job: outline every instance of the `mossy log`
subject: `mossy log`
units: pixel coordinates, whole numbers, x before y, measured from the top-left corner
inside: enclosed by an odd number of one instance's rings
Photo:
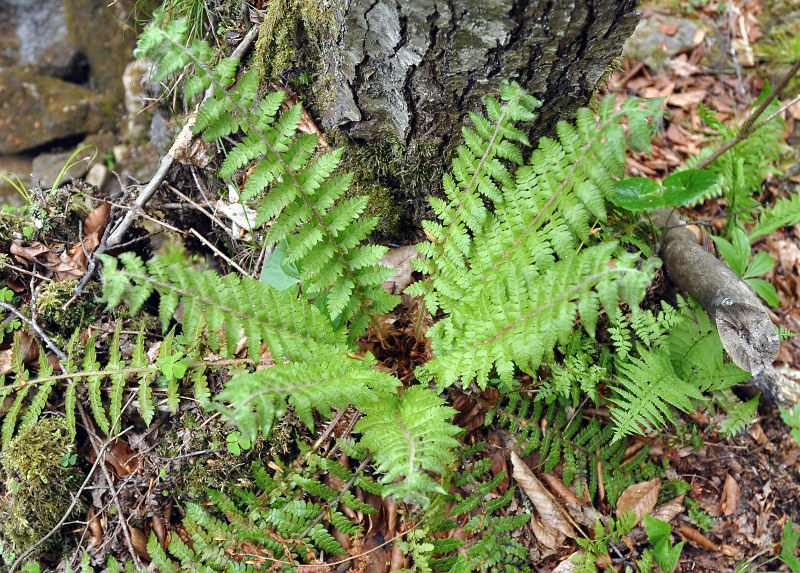
[[[655,217],[662,228],[666,227],[661,240],[661,256],[670,280],[685,290],[698,301],[716,324],[723,346],[735,364],[755,376],[771,365],[777,356],[779,348],[779,339],[769,315],[762,303],[749,286],[727,265],[701,246],[698,241],[698,235],[680,220],[669,220],[669,210],[659,210]]]

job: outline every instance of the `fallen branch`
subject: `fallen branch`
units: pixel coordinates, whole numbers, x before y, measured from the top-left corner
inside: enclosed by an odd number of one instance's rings
[[[128,211],[123,219],[115,228],[106,241],[106,248],[111,248],[121,243],[124,236],[136,220],[143,208],[166,178],[175,160],[169,151],[161,160],[157,172],[146,186],[141,190],[134,203]],[[232,58],[240,58],[247,52],[258,36],[259,26],[254,26],[230,56]],[[213,83],[204,94],[203,100],[212,96],[214,88]]]
[[[716,324],[723,346],[735,364],[755,376],[773,363],[779,350],[779,338],[771,320],[762,303],[752,290],[730,267],[699,245],[697,234],[681,220],[676,221],[676,225],[669,226],[670,210],[662,209],[655,212],[656,221],[664,231],[661,243],[661,256],[668,275],[672,282],[685,290],[698,301]]]

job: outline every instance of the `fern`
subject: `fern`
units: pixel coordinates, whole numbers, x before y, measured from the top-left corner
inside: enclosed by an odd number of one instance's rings
[[[213,515],[199,504],[186,504],[186,516],[182,524],[191,539],[191,547],[182,541],[179,536],[173,535],[168,547],[169,555],[161,549],[153,534],[150,539],[151,558],[163,571],[176,571],[199,567],[210,567],[214,570],[255,570],[254,566],[308,563],[321,551],[336,555],[346,555],[346,550],[331,536],[330,529],[337,529],[347,536],[360,534],[360,528],[335,507],[338,498],[354,501],[355,510],[368,514],[377,513],[372,506],[358,501],[351,491],[336,492],[314,478],[295,471],[270,474],[261,463],[254,463],[252,469],[254,480],[261,492],[235,488],[229,494],[209,489],[209,498],[216,510],[225,513],[224,518]],[[314,465],[321,465],[340,475],[357,476],[344,466],[317,456],[310,456]],[[301,498],[304,491],[312,491],[320,500],[314,502]],[[359,472],[358,477],[369,480]]]
[[[452,436],[462,430],[446,421],[457,412],[444,405],[444,401],[426,388],[414,386],[405,391],[401,397],[388,397],[372,394],[368,403],[361,408],[367,415],[356,424],[356,431],[363,432],[362,444],[375,454],[378,468],[383,474],[380,480],[384,485],[383,496],[394,495],[410,503],[426,505],[428,501],[425,492],[443,492],[442,487],[426,473],[446,474],[454,458],[453,451],[458,443]],[[393,483],[397,477],[403,477],[403,482]]]
[[[362,334],[373,316],[386,312],[396,305],[398,299],[382,290],[381,283],[394,272],[377,264],[387,247],[361,244],[378,223],[377,218],[358,218],[367,204],[367,196],[341,200],[351,181],[351,175],[332,176],[340,161],[342,150],[317,153],[318,138],[312,134],[296,135],[302,111],[299,105],[293,106],[274,121],[284,97],[282,92],[273,93],[256,104],[257,73],[254,69],[242,75],[231,93],[223,89],[232,79],[236,61],[224,60],[213,69],[207,68],[210,52],[203,42],[194,39],[185,50],[188,33],[187,27],[174,25],[163,30],[152,25],[136,53],[162,59],[158,77],[165,77],[190,63],[201,72],[187,87],[188,97],[197,94],[202,87],[213,86],[213,97],[205,98],[198,111],[194,131],[208,141],[243,131],[243,136],[222,164],[219,175],[226,178],[251,161],[258,162],[242,190],[241,200],[258,200],[256,226],[273,221],[266,240],[274,244],[288,238],[286,262],[298,264],[306,296],[317,299],[316,303],[333,322],[348,326],[352,340]]]
[[[628,485],[660,475],[664,471],[648,460],[647,447],[643,448],[632,460],[625,459],[627,443],[616,438],[617,427],[612,424],[603,424],[596,418],[585,419],[582,410],[573,411],[568,419],[566,405],[563,400],[557,400],[548,405],[539,399],[534,399],[515,392],[500,404],[490,407],[486,417],[486,423],[499,425],[518,435],[518,449],[521,456],[537,453],[543,471],[549,474],[560,462],[563,466],[562,478],[565,484],[573,486],[576,492],[587,490],[592,497],[596,496],[601,480],[609,500],[614,506],[618,497]]]

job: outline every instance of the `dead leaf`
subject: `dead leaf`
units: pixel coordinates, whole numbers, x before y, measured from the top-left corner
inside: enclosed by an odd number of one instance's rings
[[[517,454],[511,449],[511,458],[513,471],[512,475],[534,506],[545,533],[549,533],[548,538],[554,532],[558,533],[556,546],[560,545],[564,537],[575,538],[576,534],[571,524],[565,516],[566,512]],[[545,545],[550,546],[540,539]]]
[[[103,202],[90,213],[87,216],[84,223],[84,231],[85,235],[98,234],[101,238],[110,219],[111,205],[107,202]]]
[[[736,514],[740,497],[741,491],[739,486],[735,479],[729,474],[727,474],[720,502],[720,506],[724,516],[729,516]]]
[[[25,243],[20,240],[14,240],[10,247],[10,251],[15,261],[24,265],[28,263],[35,263],[53,272],[54,279],[58,281],[81,278],[87,271],[71,258],[68,252],[56,253],[49,247],[39,242]]]
[[[719,551],[719,548],[709,539],[698,530],[685,524],[679,524],[676,529],[682,536],[698,545],[698,546],[709,551]]]
[[[663,504],[658,507],[650,513],[651,516],[668,523],[683,511],[684,509],[683,501],[685,497],[685,493]]]
[[[579,564],[573,561],[572,558],[586,553],[582,551],[579,551],[572,554],[560,562],[556,568],[552,570],[552,573],[571,573],[576,570]]]
[[[201,136],[192,134],[196,120],[196,115],[192,114],[189,118],[181,131],[176,138],[168,153],[174,159],[179,162],[186,165],[192,165],[203,168],[211,162],[211,143],[202,140]]]
[[[147,539],[142,531],[135,527],[129,527],[131,543],[136,554],[140,557],[150,559],[147,549]]]
[[[641,520],[643,516],[649,514],[653,509],[657,502],[661,484],[661,479],[657,478],[649,481],[633,484],[627,488],[620,496],[617,503],[616,513],[617,517],[624,513],[632,511],[637,515],[636,524]]]
[[[546,473],[542,474],[542,478],[548,485],[564,502],[569,503],[579,504],[580,500],[561,480],[554,476]]]
[[[379,261],[379,264],[396,271],[393,275],[382,284],[383,288],[391,294],[401,294],[404,289],[412,282],[412,277],[413,269],[409,261],[420,256],[412,244],[404,246],[390,249]]]
[[[675,21],[676,22],[663,22],[657,26],[660,33],[670,37],[675,35],[678,31],[680,26],[679,22]]]
[[[697,89],[679,93],[674,93],[669,96],[666,102],[666,104],[687,109],[698,106],[699,103],[704,99],[707,94],[706,89]]]
[[[751,438],[755,440],[758,444],[762,446],[766,444],[769,440],[759,422],[754,422],[750,427],[749,431]]]

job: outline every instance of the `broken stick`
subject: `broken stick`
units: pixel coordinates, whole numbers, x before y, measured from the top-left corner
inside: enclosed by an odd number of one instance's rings
[[[716,324],[723,346],[735,364],[755,376],[771,365],[777,356],[779,348],[779,338],[771,320],[762,303],[749,286],[727,265],[705,249],[699,244],[697,235],[680,219],[674,217],[669,225],[670,210],[662,209],[654,213],[660,227],[665,229],[661,240],[661,256],[668,275],[672,282],[685,290],[698,301]]]

